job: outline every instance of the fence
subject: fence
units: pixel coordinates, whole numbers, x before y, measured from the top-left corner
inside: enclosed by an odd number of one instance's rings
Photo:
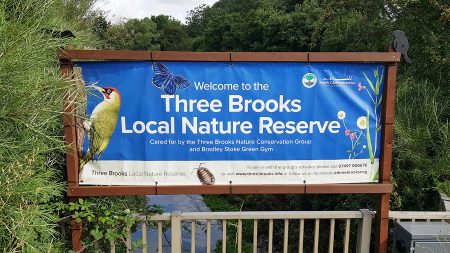
[[[320,236],[320,223],[326,220],[329,225],[329,237],[326,243],[328,243],[328,252],[333,253],[335,250],[335,232],[336,222],[340,221],[345,224],[345,231],[343,237],[343,248],[335,251],[348,253],[350,244],[350,232],[352,222],[357,222],[358,226],[356,245],[356,253],[368,253],[370,249],[370,239],[372,222],[375,212],[365,209],[357,211],[311,211],[237,212],[177,212],[160,214],[148,217],[142,216],[137,218],[141,225],[143,247],[142,252],[147,252],[147,221],[157,222],[157,244],[158,252],[163,252],[163,222],[170,222],[171,234],[171,253],[182,253],[182,240],[181,236],[182,226],[182,222],[190,222],[191,238],[191,247],[190,252],[196,252],[196,223],[199,221],[206,221],[206,253],[211,252],[211,221],[221,221],[222,233],[222,252],[227,252],[227,222],[231,220],[237,221],[237,252],[242,252],[242,224],[244,220],[253,220],[253,252],[258,252],[258,223],[262,221],[268,221],[268,239],[267,252],[271,253],[273,248],[274,220],[280,220],[284,221],[283,239],[283,252],[288,253],[289,225],[292,221],[298,223],[298,253],[304,252],[305,224],[305,220],[311,220],[314,222],[313,251],[315,253],[319,252],[319,244]],[[392,239],[395,239],[395,230],[397,222],[402,221],[424,221],[428,222],[437,221],[450,221],[450,212],[418,212],[390,211],[389,217],[392,222]],[[126,243],[128,249],[131,249],[131,231],[129,231]],[[111,244],[111,252],[115,252],[115,245]]]
[[[402,221],[421,222],[450,222],[450,211],[442,212],[421,212],[399,211],[390,211],[389,217],[392,223],[390,230],[391,248],[394,248],[397,236],[397,223]]]
[[[222,252],[227,252],[227,222],[231,220],[237,221],[237,252],[242,252],[242,224],[244,220],[253,220],[253,252],[258,252],[258,223],[262,221],[268,221],[268,233],[267,252],[271,253],[273,248],[274,220],[280,220],[284,221],[283,238],[283,253],[288,252],[289,224],[293,222],[298,223],[298,252],[300,253],[304,251],[305,225],[305,220],[312,220],[314,225],[313,253],[319,252],[319,244],[328,243],[328,252],[331,253],[335,251],[347,253],[350,247],[350,224],[354,222],[358,223],[356,246],[356,252],[361,253],[368,253],[370,249],[370,240],[372,221],[375,213],[367,209],[363,209],[358,211],[318,211],[252,212],[177,212],[160,214],[148,217],[142,216],[138,218],[141,226],[143,247],[142,252],[147,252],[147,222],[149,221],[157,223],[157,244],[158,252],[163,252],[163,223],[170,223],[171,233],[171,253],[177,253],[182,252],[182,240],[181,236],[182,226],[182,222],[190,222],[191,238],[191,247],[190,252],[196,252],[196,222],[201,221],[206,222],[206,253],[211,252],[211,221],[220,221],[222,229]],[[397,222],[406,220],[413,221],[426,221],[426,222],[450,220],[450,212],[415,212],[391,211],[389,216],[392,222],[393,228],[392,232],[395,232]],[[343,248],[338,250],[335,248],[335,237],[340,235],[335,234],[336,222],[344,222],[345,228],[343,238]],[[327,242],[320,242],[320,223],[325,221],[329,224],[329,236]],[[131,231],[129,231],[126,243],[128,249],[131,249]],[[111,252],[115,252],[115,245],[111,244]],[[392,238],[395,239],[395,233]]]

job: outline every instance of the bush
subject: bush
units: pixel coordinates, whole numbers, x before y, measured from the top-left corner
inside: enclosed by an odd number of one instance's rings
[[[398,82],[395,125],[393,173],[394,182],[396,186],[394,197],[394,207],[405,207],[409,210],[423,210],[436,209],[438,204],[436,189],[443,191],[450,180],[450,133],[449,123],[446,110],[450,107],[447,95],[438,88],[433,88],[431,84],[426,81],[418,81],[410,77],[406,77]]]
[[[54,213],[52,203],[63,196],[64,186],[61,180],[60,171],[64,163],[63,157],[64,145],[62,137],[62,114],[63,106],[62,99],[69,87],[59,75],[59,64],[56,57],[57,50],[69,43],[80,46],[84,37],[80,31],[80,39],[68,41],[67,39],[54,38],[49,30],[75,29],[75,22],[65,16],[71,10],[76,13],[82,13],[88,9],[81,9],[81,3],[86,2],[85,8],[90,1],[76,1],[80,3],[70,10],[69,5],[75,1],[25,0],[2,0],[0,6],[0,158],[0,252],[56,252],[59,245],[56,239],[56,222],[59,218]]]

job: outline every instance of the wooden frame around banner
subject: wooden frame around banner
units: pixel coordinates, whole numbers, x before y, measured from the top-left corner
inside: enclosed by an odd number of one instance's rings
[[[128,61],[206,61],[237,62],[247,61],[266,62],[382,62],[387,63],[386,85],[382,110],[382,122],[383,132],[382,144],[383,148],[380,155],[380,179],[385,175],[390,175],[391,154],[392,148],[392,127],[394,112],[393,108],[395,89],[395,76],[391,78],[396,64],[400,59],[400,54],[393,52],[360,53],[354,52],[334,52],[324,53],[316,52],[312,53],[296,52],[196,52],[128,51],[99,50],[68,50],[58,52],[61,65],[61,73],[66,76],[71,76],[73,65],[72,60]],[[376,184],[324,184],[266,185],[226,185],[204,186],[79,186],[78,181],[78,175],[79,159],[77,149],[74,110],[73,106],[66,104],[64,122],[67,150],[67,173],[69,184],[68,195],[72,197],[95,196],[128,195],[184,194],[286,194],[290,193],[301,194],[343,194],[347,193],[351,194],[362,193],[368,194],[381,193],[389,193],[393,190],[390,181],[383,180]]]
[[[73,60],[122,61],[192,61],[221,62],[345,62],[363,63],[368,62],[375,62],[386,63],[386,73],[381,115],[382,130],[379,175],[379,182],[372,184],[368,183],[362,184],[304,184],[300,183],[295,185],[225,185],[203,186],[80,186],[78,177],[79,161],[77,149],[77,133],[75,128],[76,122],[74,114],[74,107],[69,103],[65,105],[64,124],[65,141],[67,149],[66,153],[68,185],[68,196],[72,198],[91,196],[144,195],[173,194],[374,194],[378,194],[376,252],[387,252],[388,224],[389,205],[390,193],[393,189],[391,182],[392,146],[397,65],[400,60],[400,53],[390,51],[388,52],[239,52],[204,52],[140,51],[90,50],[61,50],[58,54],[61,65],[61,74],[68,78],[72,78]]]

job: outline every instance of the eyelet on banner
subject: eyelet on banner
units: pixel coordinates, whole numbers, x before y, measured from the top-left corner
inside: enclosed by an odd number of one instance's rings
[[[307,192],[306,180],[303,180],[304,188],[304,196],[305,194],[306,196]]]

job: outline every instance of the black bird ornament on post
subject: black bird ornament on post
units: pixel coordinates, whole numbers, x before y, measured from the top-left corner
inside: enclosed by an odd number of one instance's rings
[[[64,39],[69,38],[75,38],[76,36],[70,31],[69,30],[59,31],[51,29],[50,29],[45,28],[41,29],[44,33],[49,34],[51,37],[56,38]]]
[[[408,39],[407,38],[404,32],[400,30],[397,30],[393,32],[394,40],[394,48],[396,52],[400,52],[405,62],[411,64],[412,61],[411,60],[408,55],[409,45]]]

